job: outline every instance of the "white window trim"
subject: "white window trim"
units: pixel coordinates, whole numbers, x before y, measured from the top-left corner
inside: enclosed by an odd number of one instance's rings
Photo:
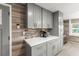
[[[71,36],[75,36],[79,37],[79,34],[77,33],[72,33],[72,28],[71,19],[69,19],[69,35]]]

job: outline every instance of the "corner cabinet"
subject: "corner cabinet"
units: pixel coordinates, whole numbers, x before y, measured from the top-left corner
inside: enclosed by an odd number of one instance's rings
[[[41,8],[41,7],[31,3],[28,3],[27,6],[27,13],[26,11],[27,19],[27,27],[30,28],[35,28],[33,29],[38,28],[52,28],[53,26],[53,16],[52,12],[49,11],[43,8]]]
[[[45,28],[53,28],[53,16],[52,12],[49,11],[45,9],[42,10],[43,16],[43,23],[42,27]]]

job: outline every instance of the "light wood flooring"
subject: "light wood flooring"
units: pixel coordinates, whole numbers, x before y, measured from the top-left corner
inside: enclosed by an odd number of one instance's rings
[[[79,56],[79,43],[77,42],[69,41],[69,42],[65,44],[61,51],[57,56]]]

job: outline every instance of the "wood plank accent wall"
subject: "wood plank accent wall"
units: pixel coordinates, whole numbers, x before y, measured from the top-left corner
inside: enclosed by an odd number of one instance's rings
[[[24,39],[23,34],[23,32],[25,28],[24,27],[24,23],[23,25],[24,20],[26,20],[25,16],[26,17],[25,11],[26,13],[26,7],[25,9],[26,5],[22,4],[18,4],[20,3],[16,4],[11,4],[12,6],[12,54],[13,56],[17,56],[22,55],[20,56],[25,55],[25,44],[23,40]],[[21,25],[20,26],[20,29],[17,29],[17,24]]]

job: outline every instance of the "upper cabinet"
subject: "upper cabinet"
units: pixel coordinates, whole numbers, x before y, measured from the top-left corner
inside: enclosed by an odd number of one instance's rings
[[[28,28],[35,28],[33,29],[38,28],[52,28],[53,26],[53,17],[52,12],[49,11],[38,6],[34,4],[30,4],[32,3],[28,4],[27,5],[27,13],[26,11],[27,15],[27,21],[28,25],[27,23]]]
[[[52,12],[49,11],[45,9],[43,9],[43,28],[53,28],[53,16]]]
[[[28,28],[41,28],[41,8],[36,5],[32,4],[28,4],[27,6],[29,7],[27,7],[28,9],[27,13],[28,11]]]
[[[27,15],[27,21],[28,25],[27,23],[28,28],[34,28],[34,6],[32,4],[28,4],[27,7],[27,13],[26,11]]]
[[[27,4],[27,7],[28,11],[27,9],[28,16],[27,14],[28,18],[27,16],[28,20],[27,18],[28,24],[27,23],[29,29],[30,28],[41,28],[41,8],[34,4]]]
[[[41,19],[42,21],[41,16],[41,7],[40,7],[36,5],[34,5],[34,24],[35,28],[41,28]]]

